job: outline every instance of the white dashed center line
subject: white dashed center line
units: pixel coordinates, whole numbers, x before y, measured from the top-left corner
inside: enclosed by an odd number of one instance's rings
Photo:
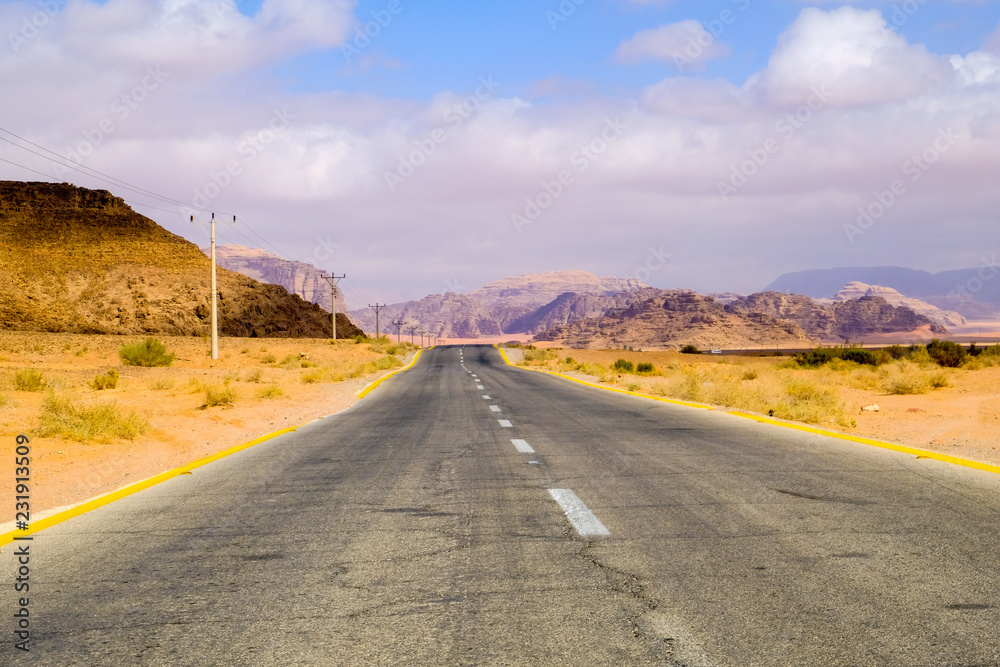
[[[610,532],[574,492],[570,489],[549,489],[550,494],[560,506],[573,526],[581,537],[610,536]]]
[[[499,406],[495,405],[490,405],[490,409],[492,412],[497,413],[501,412],[501,408]]]
[[[529,444],[526,440],[520,439],[512,439],[511,441],[513,445],[514,445],[518,452],[528,454],[536,452]]]
[[[502,428],[511,428],[513,427],[512,423],[509,420],[501,419],[498,422]]]
[[[492,400],[490,395],[483,395],[482,398],[484,400]]]

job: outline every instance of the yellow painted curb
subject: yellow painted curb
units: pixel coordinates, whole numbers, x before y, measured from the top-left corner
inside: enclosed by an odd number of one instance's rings
[[[362,399],[376,389],[386,380],[399,373],[401,373],[410,369],[414,366],[421,355],[423,350],[418,350],[412,361],[406,367],[390,373],[369,385],[359,393],[357,395],[358,399]]]
[[[798,424],[785,422],[753,414],[738,412],[729,412],[729,414],[767,424],[820,435],[894,451],[910,454],[923,458],[927,458],[961,466],[1000,474],[1000,467],[938,453],[876,440]]]
[[[920,458],[927,458],[974,469],[1000,474],[1000,467],[938,453],[857,436],[853,436],[808,426],[785,422],[753,414],[732,411],[727,414],[767,424],[825,436],[880,448],[914,455]],[[589,386],[619,393],[647,398],[654,400],[690,407],[713,410],[712,407],[638,393],[592,383],[558,373],[513,365],[501,347],[496,346],[506,363],[512,367],[544,373],[571,380]]]
[[[715,410],[711,406],[650,395],[594,383],[560,373],[523,366],[517,366],[511,363],[502,347],[494,345],[500,352],[505,362],[510,366],[516,368],[545,374],[569,380],[587,386],[621,394],[639,397],[666,403],[699,409],[710,410]]]
[[[47,528],[106,505],[208,464],[287,433],[297,430],[302,425],[283,429],[175,469],[86,502],[80,505],[38,521],[29,523],[28,530],[16,530],[0,535],[0,547],[12,543],[17,538],[30,536]]]

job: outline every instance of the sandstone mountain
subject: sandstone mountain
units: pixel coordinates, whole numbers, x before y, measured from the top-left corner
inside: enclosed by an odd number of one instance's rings
[[[198,247],[133,211],[124,201],[103,190],[95,191],[64,184],[0,181],[0,329],[110,334],[142,334],[203,335],[209,332],[210,261]],[[227,336],[326,337],[330,334],[330,314],[277,286],[264,284],[221,268],[218,272],[220,333]],[[349,336],[361,333],[345,317],[338,319],[338,336]]]
[[[637,281],[614,278],[601,278],[583,271],[561,271],[502,279],[465,294],[450,293],[428,296],[422,300],[390,305],[381,312],[381,332],[395,332],[392,321],[406,321],[405,332],[412,325],[433,335],[448,338],[473,338],[535,332],[592,314],[601,314],[610,308],[624,306],[630,295],[645,287]],[[375,332],[375,313],[369,308],[349,312],[351,317],[367,332]],[[539,313],[542,308],[549,308],[544,314]],[[559,306],[553,303],[561,299]]]
[[[677,349],[689,344],[702,348],[809,347],[812,343],[802,328],[790,322],[779,320],[762,313],[734,314],[710,297],[684,290],[666,290],[651,298],[639,300],[629,307],[613,310],[603,316],[556,327],[534,337],[540,341],[556,341],[569,347],[596,348],[618,348],[631,347],[643,349],[661,348]]]
[[[947,330],[942,326],[904,306],[894,306],[881,296],[865,295],[856,299],[834,302],[829,305],[818,303],[808,297],[771,291],[753,294],[730,302],[725,308],[728,312],[742,316],[763,315],[779,320],[792,322],[801,327],[809,336],[821,341],[836,342],[872,334],[908,332],[929,324],[932,333],[947,334]]]
[[[893,288],[867,284],[855,281],[849,283],[830,299],[818,299],[818,303],[830,303],[857,300],[865,296],[876,296],[881,297],[894,306],[903,306],[918,314],[926,317],[943,327],[954,326],[961,326],[967,324],[966,318],[954,311],[946,311],[936,306],[918,299],[907,297]]]
[[[284,287],[289,293],[297,295],[306,301],[317,304],[327,311],[331,312],[332,304],[330,284],[323,278],[329,274],[305,262],[287,260],[258,248],[250,248],[237,244],[217,246],[216,251],[218,265],[226,269],[242,274],[260,282]],[[350,310],[340,289],[338,289],[337,300],[337,311],[345,313]],[[206,255],[210,254],[210,248],[201,248]]]
[[[783,275],[770,284],[765,290],[805,295],[814,298],[827,298],[852,281],[891,288],[908,297],[919,299],[943,309],[957,311],[962,316],[975,319],[990,319],[1000,313],[1000,262],[994,252],[981,258],[979,267],[931,273],[899,267],[849,267],[800,271]]]

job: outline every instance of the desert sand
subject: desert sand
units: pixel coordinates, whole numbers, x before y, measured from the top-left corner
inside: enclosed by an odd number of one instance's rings
[[[124,337],[0,332],[0,395],[5,399],[0,409],[0,497],[13,498],[15,437],[20,433],[29,436],[32,456],[31,509],[35,520],[57,508],[74,505],[273,432],[339,412],[357,402],[357,393],[391,369],[337,382],[328,381],[304,382],[310,372],[337,367],[357,368],[364,362],[387,357],[366,345],[344,340],[334,347],[325,339],[220,339],[220,360],[209,359],[207,342],[199,338],[160,338],[177,358],[169,368],[141,368],[121,365],[117,349],[142,337]],[[149,421],[149,430],[135,439],[80,443],[61,438],[42,438],[35,435],[42,403],[48,391],[36,392],[14,391],[11,384],[15,371],[24,368],[38,368],[54,386],[54,391],[85,407],[112,401],[122,413],[133,410]],[[232,405],[204,408],[206,386],[222,387],[227,378],[237,395]],[[89,385],[93,378],[114,367],[121,374],[117,388],[97,391]],[[279,387],[282,395],[266,399],[259,395],[270,387]],[[401,365],[416,352],[411,347],[397,357]],[[0,525],[14,517],[10,515],[0,517]]]

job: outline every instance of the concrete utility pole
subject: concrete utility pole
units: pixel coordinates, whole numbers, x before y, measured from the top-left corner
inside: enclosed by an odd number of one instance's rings
[[[414,344],[414,335],[417,327],[415,326],[411,326],[409,327],[409,331],[411,338],[411,344]]]
[[[329,276],[320,276],[331,285],[332,308],[331,312],[332,322],[332,340],[337,341],[336,324],[336,316],[337,312],[336,303],[336,298],[337,286],[340,280],[346,278],[346,275],[337,276],[334,272]]]
[[[380,322],[379,318],[381,310],[388,306],[385,304],[376,304],[374,305],[368,305],[375,310],[376,318],[376,338],[380,338]]]
[[[215,213],[212,213],[210,228],[211,264],[211,359],[216,360],[219,358],[218,346],[218,315],[217,298],[218,294],[217,287],[216,241],[215,226]],[[195,222],[193,214],[190,218],[191,223]],[[234,214],[232,222],[236,223],[236,217]]]
[[[393,320],[392,324],[396,327],[397,331],[397,342],[400,342],[400,331],[404,324],[404,320],[398,319],[397,320]]]

